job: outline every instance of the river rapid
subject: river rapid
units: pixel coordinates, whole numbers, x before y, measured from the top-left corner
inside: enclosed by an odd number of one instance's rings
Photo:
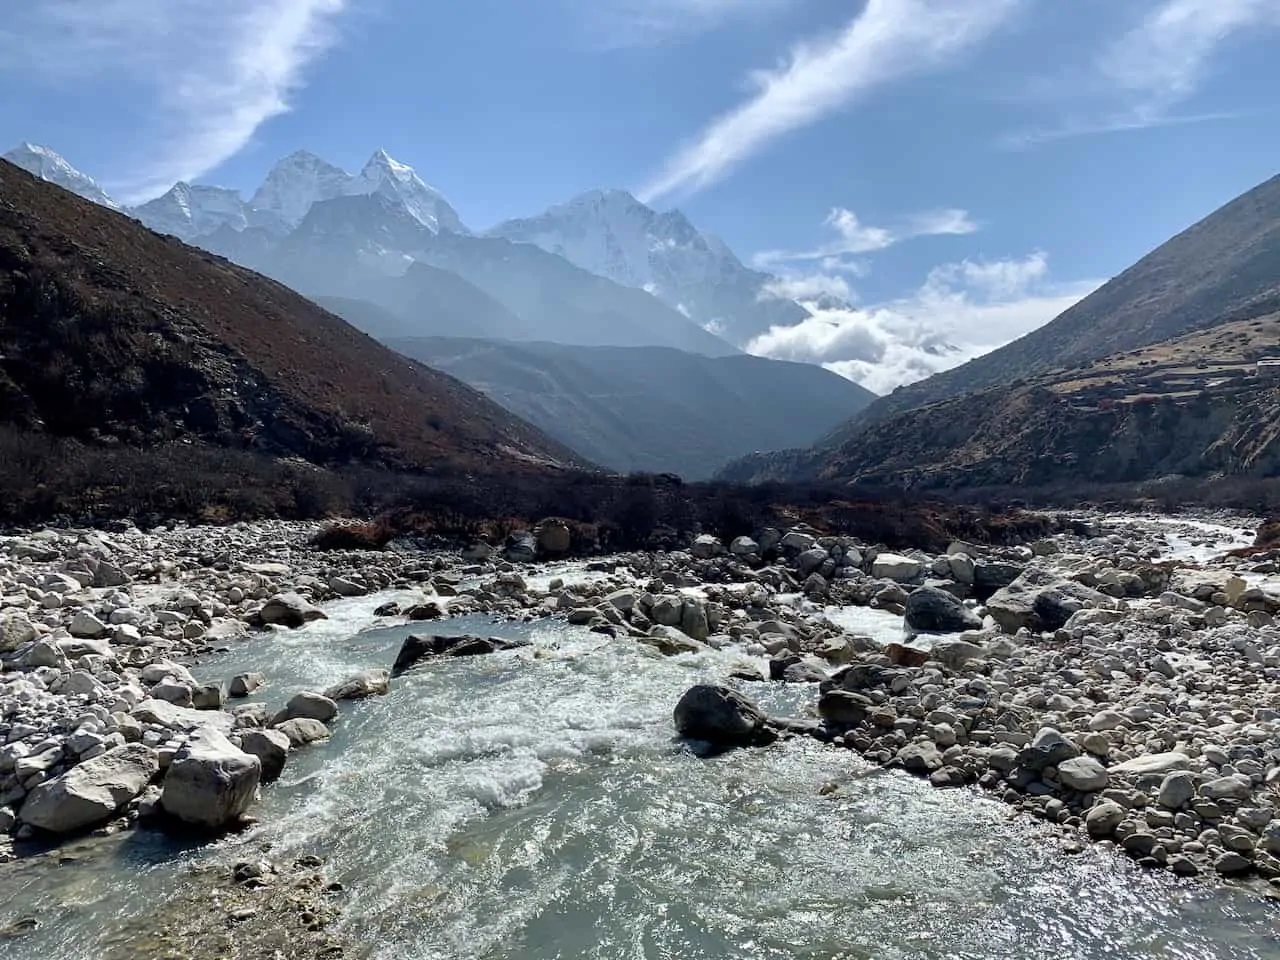
[[[556,621],[503,625],[478,616],[432,625],[435,633],[478,633],[531,640],[522,650],[422,665],[394,683],[388,696],[344,705],[330,741],[293,754],[280,782],[263,788],[256,827],[198,852],[231,863],[271,842],[274,853],[319,853],[348,892],[341,929],[369,957],[654,960],[658,958],[955,958],[1268,958],[1280,955],[1280,919],[1273,905],[1249,893],[1147,873],[1100,848],[1069,856],[1045,829],[971,790],[937,790],[904,774],[875,769],[854,755],[804,738],[702,760],[674,740],[670,709],[695,681],[721,679],[746,654],[730,649],[665,658],[628,639],[613,639]],[[90,843],[94,854],[75,864],[76,846],[19,870],[0,871],[0,915],[17,903],[41,923],[35,933],[0,944],[4,958],[75,960],[102,955],[103,944],[127,942],[134,916],[158,908],[194,852],[145,829]],[[390,665],[403,638],[422,625],[385,625],[372,610],[395,593],[329,603],[329,620],[243,645],[195,668],[198,677],[223,679],[243,670],[262,670],[270,679],[259,698],[275,706],[299,689],[319,689],[365,668]],[[800,715],[813,700],[812,687],[757,684],[748,690],[772,713]],[[859,609],[857,627],[896,640],[901,619]]]

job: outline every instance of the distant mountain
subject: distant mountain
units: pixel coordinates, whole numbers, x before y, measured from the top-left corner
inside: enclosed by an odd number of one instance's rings
[[[710,355],[735,354],[735,349],[646,293],[612,283],[533,246],[445,232],[434,234],[388,197],[377,195],[347,196],[316,202],[298,227],[254,266],[307,294],[368,300],[419,324],[418,335],[453,335],[535,339],[591,345],[666,345]]]
[[[1280,307],[1280,179],[1279,175],[1241,195],[1151,252],[1118,276],[1044,326],[1011,343],[963,365],[898,389],[877,401],[854,422],[833,437],[836,442],[851,439],[865,425],[909,409],[954,396],[1007,383],[1061,367],[1093,360],[1160,342],[1242,315],[1259,315]]]
[[[250,226],[253,212],[236,191],[226,188],[190,184],[179,182],[163,195],[132,209],[130,213],[151,229],[159,233],[172,235],[188,241],[220,232],[225,229],[239,234]]]
[[[875,397],[865,389],[820,367],[741,355],[713,358],[656,347],[591,347],[459,339],[390,338],[386,342],[395,349],[460,378],[593,461],[620,471],[674,472],[692,480],[705,479],[727,461],[750,451],[808,442]]]
[[[809,313],[795,302],[769,293],[772,276],[746,268],[721,240],[698,231],[680,211],[657,212],[622,190],[596,190],[581,195],[532,218],[509,220],[491,229],[486,235],[532,244],[561,256],[579,267],[623,285],[646,290],[703,326],[739,345],[775,325],[792,325],[805,319]]]
[[[73,438],[91,444],[120,444],[143,448],[177,441],[302,458],[321,465],[355,463],[411,469],[545,469],[580,461],[575,454],[456,379],[398,355],[335,316],[279,284],[175,240],[161,237],[123,215],[85,201],[0,161],[0,422],[18,430]]]
[[[49,148],[24,142],[3,155],[3,159],[41,179],[53,183],[86,199],[112,209],[119,209],[119,205],[93,179],[74,168],[63,158]]]
[[[379,149],[356,176],[304,150],[279,160],[248,202],[232,189],[179,183],[163,195],[128,212],[158,232],[170,234],[274,277],[306,294],[369,301],[402,315],[423,309],[422,335],[466,334],[596,345],[658,345],[710,355],[730,355],[756,332],[777,323],[793,323],[808,315],[798,304],[769,295],[769,276],[745,268],[721,241],[697,231],[679,212],[657,213],[619,190],[587,194],[532,221],[512,221],[485,236],[472,236],[452,206],[411,169]],[[45,148],[24,148],[27,162],[85,193],[93,183]],[[456,274],[469,288],[416,276],[417,293],[400,281],[415,262]],[[447,298],[432,306],[424,298],[424,283]],[[501,305],[503,313],[476,301],[475,290]]]

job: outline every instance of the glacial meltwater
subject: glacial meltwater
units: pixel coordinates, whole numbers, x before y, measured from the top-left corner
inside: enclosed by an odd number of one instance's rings
[[[971,790],[937,790],[905,774],[875,770],[852,753],[803,738],[702,760],[673,739],[671,708],[691,683],[723,677],[745,655],[727,649],[666,659],[630,639],[612,639],[554,621],[515,625],[474,618],[431,624],[380,626],[372,611],[391,594],[330,604],[328,621],[249,642],[195,668],[199,678],[221,678],[258,669],[270,679],[258,698],[275,707],[298,689],[318,689],[368,667],[389,667],[404,636],[423,630],[529,638],[531,645],[512,652],[421,665],[393,683],[389,696],[342,704],[331,741],[294,752],[281,781],[263,788],[256,827],[197,850],[233,863],[271,841],[274,853],[319,853],[348,892],[341,927],[370,957],[650,960],[661,958],[1002,958],[1187,958],[1274,958],[1280,955],[1280,918],[1273,904],[1242,890],[1150,874],[1100,848],[1070,857],[1040,826]],[[197,851],[143,829],[79,844],[0,870],[0,918],[37,917],[35,932],[0,943],[4,960],[87,960],[128,939],[131,917],[155,912]],[[814,687],[760,683],[745,688],[774,714],[803,715],[817,697]],[[896,619],[862,611],[858,627],[887,630]]]

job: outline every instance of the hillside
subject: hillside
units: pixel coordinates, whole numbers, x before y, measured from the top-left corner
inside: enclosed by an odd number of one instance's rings
[[[1171,477],[1273,477],[1280,473],[1280,379],[1256,374],[1256,360],[1280,354],[1280,312],[1234,321],[1157,344],[1032,377],[1024,381],[934,403],[870,424],[855,438],[833,448],[737,462],[724,472],[728,478],[759,481],[785,476],[915,489],[997,486],[1086,488],[1089,484],[1127,483]]]
[[[972,391],[981,390],[1064,366],[1098,359],[1167,340],[1238,317],[1256,316],[1280,307],[1280,179],[1278,175],[1236,198],[1165,243],[1048,324],[1003,347],[956,368],[899,389],[882,398],[830,439],[833,444],[852,437],[865,425],[911,408]]]
[[[465,339],[388,339],[389,346],[458,377],[591,460],[620,471],[673,472],[690,479],[705,479],[728,460],[753,450],[810,442],[875,396],[866,389],[819,367],[742,355],[713,358],[657,347],[588,347]]]
[[[97,444],[147,446],[176,440],[297,457],[323,464],[362,463],[405,468],[476,467],[542,469],[574,460],[570,451],[457,380],[402,357],[284,286],[173,239],[156,235],[138,223],[0,161],[0,417],[9,427]]]

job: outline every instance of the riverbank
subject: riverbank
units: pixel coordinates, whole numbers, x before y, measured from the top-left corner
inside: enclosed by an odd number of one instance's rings
[[[703,538],[683,552],[623,556],[549,571],[500,560],[385,552],[324,554],[306,546],[316,527],[290,524],[143,533],[38,534],[4,541],[4,620],[11,626],[20,612],[36,631],[3,655],[4,751],[17,756],[3,783],[29,793],[88,761],[133,743],[155,750],[158,771],[182,749],[187,724],[223,724],[232,745],[293,699],[269,686],[236,714],[227,710],[231,675],[211,680],[201,662],[217,649],[248,649],[292,635],[290,627],[259,628],[264,603],[283,592],[299,594],[301,616],[336,595],[397,598],[371,625],[405,623],[404,610],[463,617],[480,614],[533,622],[559,616],[608,642],[638,642],[655,654],[695,660],[714,650],[719,678],[754,696],[764,678],[777,676],[795,713],[816,712],[796,727],[852,749],[874,763],[905,766],[941,786],[974,783],[1078,836],[1116,843],[1147,865],[1214,875],[1258,875],[1271,870],[1275,718],[1259,703],[1276,703],[1276,632],[1269,622],[1274,562],[1264,557],[1198,569],[1207,554],[1240,542],[1218,527],[1125,521],[1098,538],[1059,537],[1018,549],[957,548],[947,555],[877,553],[871,545],[791,530],[725,545]],[[966,633],[885,650],[885,639],[848,630],[851,622],[900,623],[911,596],[927,580],[934,589],[970,595],[970,607],[1001,619]],[[156,784],[123,801],[99,829],[122,830],[156,807]],[[21,818],[25,796],[9,801],[15,853],[41,835]],[[1193,788],[1176,808],[1161,803],[1169,777]],[[1155,755],[1171,766],[1154,772],[1119,768]],[[338,713],[312,722],[340,730],[349,707],[338,702]],[[86,637],[87,613],[108,630]],[[1044,571],[1050,582],[1026,585],[1029,571]],[[358,665],[370,671],[391,667],[385,658]],[[1115,820],[1109,833],[1099,830],[1100,810]],[[316,693],[341,677],[316,677]],[[1045,611],[1066,619],[1051,630]],[[1232,852],[1250,866],[1233,870]]]

